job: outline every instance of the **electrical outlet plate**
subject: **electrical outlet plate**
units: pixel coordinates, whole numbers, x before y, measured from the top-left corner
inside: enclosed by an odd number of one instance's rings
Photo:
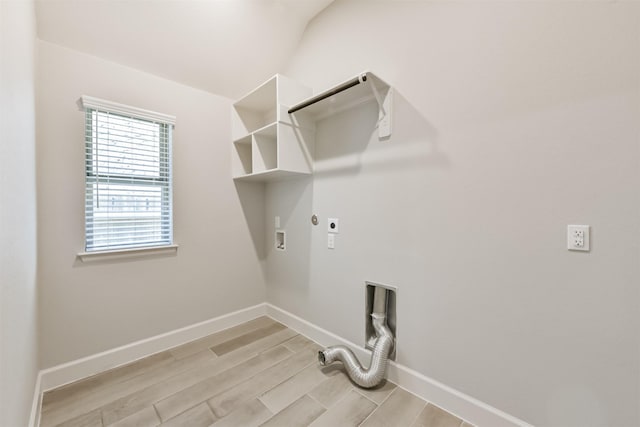
[[[327,231],[330,233],[338,234],[339,232],[339,219],[335,218],[328,218],[328,227]]]
[[[567,230],[567,246],[568,250],[579,251],[590,251],[590,225],[568,225]]]

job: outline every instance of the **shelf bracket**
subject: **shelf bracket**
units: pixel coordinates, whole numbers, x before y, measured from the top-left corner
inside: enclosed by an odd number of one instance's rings
[[[378,104],[379,110],[379,116],[377,124],[379,138],[387,138],[391,136],[392,130],[393,93],[393,88],[389,87],[385,94],[381,94],[374,83],[372,78],[370,84],[374,96]]]

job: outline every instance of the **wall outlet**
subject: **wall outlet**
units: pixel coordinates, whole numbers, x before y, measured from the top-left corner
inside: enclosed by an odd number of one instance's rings
[[[581,251],[590,251],[590,229],[589,225],[568,225],[567,230],[567,246],[568,250]]]

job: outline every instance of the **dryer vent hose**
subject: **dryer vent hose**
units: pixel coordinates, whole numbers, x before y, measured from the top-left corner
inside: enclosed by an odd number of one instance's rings
[[[377,313],[372,313],[372,323],[377,337],[373,348],[371,360],[369,368],[363,368],[354,353],[348,348],[342,345],[338,345],[326,348],[318,353],[318,358],[319,362],[323,367],[337,361],[342,362],[349,377],[358,385],[364,388],[371,388],[377,386],[384,378],[387,363],[390,354],[393,348],[394,338],[386,323],[386,318],[385,314]]]

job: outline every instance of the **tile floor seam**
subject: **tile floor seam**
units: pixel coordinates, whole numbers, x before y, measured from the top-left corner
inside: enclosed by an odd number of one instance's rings
[[[354,390],[354,387],[351,387],[350,389],[345,392],[343,396],[342,396],[337,400],[327,407],[325,408],[328,410],[339,405],[343,400],[346,400],[350,393],[350,391]]]
[[[236,337],[212,346],[207,348],[218,357],[221,357],[227,354],[239,349],[260,339],[269,337],[283,330],[287,330],[286,326],[279,323],[274,323],[274,324],[248,332],[247,334]],[[264,331],[268,329],[271,333],[261,336],[261,338],[256,339],[232,349],[233,350],[222,352],[224,353],[218,354],[214,349],[214,347],[220,347],[233,341],[238,342],[239,339],[246,335],[255,334],[260,331]],[[276,325],[280,327],[276,330],[271,332],[271,329]]]
[[[114,402],[130,396],[138,394],[143,391],[157,386],[159,383],[154,383],[142,389],[137,390],[134,392],[116,399],[100,407],[101,411],[104,415],[102,408],[106,407]],[[176,373],[173,375],[162,380],[161,383],[172,380],[176,377],[184,374],[192,370],[201,369],[208,363],[203,363],[203,366],[198,366],[186,369]],[[156,404],[165,398],[170,396],[166,396],[158,400],[153,401],[151,404],[157,412]],[[180,390],[170,395],[173,395],[183,390]],[[160,421],[163,422],[162,418],[160,416]],[[120,420],[126,418],[126,417],[120,418]],[[103,420],[103,426],[104,424],[104,418]],[[214,358],[210,360],[215,360]],[[117,421],[112,423],[119,422]]]
[[[413,425],[417,420],[425,409],[426,407],[429,403],[427,402],[426,401],[423,407],[419,410],[414,418],[409,425],[409,426],[413,426]],[[458,427],[460,427],[459,425]]]
[[[214,423],[221,418],[218,418],[210,403],[209,402],[210,399],[207,399],[204,403],[206,404],[207,408],[215,419]]]
[[[179,413],[172,416],[165,421],[168,421],[181,415],[187,412],[204,403],[205,403],[212,413],[217,420],[222,419],[222,417],[219,417],[213,409],[209,403],[209,400],[213,398],[214,397],[209,397],[202,401],[198,401],[194,404],[193,405],[188,407]],[[220,394],[224,392],[223,390],[222,392],[218,394]],[[167,396],[170,397],[172,396]]]
[[[292,353],[282,360],[277,362],[261,371],[256,373],[237,384],[207,399],[207,401],[237,386],[253,379],[257,376],[261,374],[265,371],[272,368],[277,365],[291,358],[297,354],[297,352],[293,352],[281,343],[280,345],[289,352]],[[291,377],[287,377],[283,382],[289,379]],[[307,364],[303,369],[307,367]]]
[[[60,385],[53,389],[42,391],[44,403],[44,395],[50,392],[71,386],[77,383],[88,381],[99,376],[108,375],[108,374],[133,364],[138,363],[147,358],[156,357],[160,354],[167,352],[169,356],[169,359],[157,362],[157,365],[145,371],[143,371],[131,376],[125,376],[115,381],[108,383],[110,385],[116,385],[129,380],[134,379],[140,376],[160,369],[173,362],[178,360],[170,353],[169,349],[165,349],[153,353],[110,368],[104,371],[99,372],[80,379],[71,381],[67,383]]]
[[[162,417],[160,416],[160,412],[158,412],[158,408],[156,408],[156,404],[154,403],[152,403],[151,406],[152,406],[154,411],[156,411],[156,415],[160,421],[160,426],[163,422],[164,424],[164,421],[162,421]],[[167,421],[169,421],[168,419]]]
[[[252,398],[258,400],[271,412],[270,408],[266,404],[265,402],[260,399],[261,396],[270,391],[274,388],[287,381],[304,370],[316,362],[313,361],[299,369],[279,383],[265,391],[260,395],[254,395]],[[284,361],[305,350],[300,350],[299,352],[295,352],[290,356],[266,369],[269,369]],[[256,376],[260,374],[265,371],[261,371],[252,377],[236,385],[225,391],[227,391],[240,385],[252,379]],[[217,395],[206,400],[210,407],[212,405],[208,402],[214,399]],[[218,414],[213,410],[214,415],[218,418]],[[225,417],[223,415],[220,419]],[[219,393],[221,394],[225,392]]]
[[[358,425],[359,426],[365,423],[382,405],[395,391],[397,388],[392,391],[379,405],[375,402],[374,402],[370,399],[369,399],[361,393],[359,392],[360,388],[356,388],[354,387],[355,390],[358,394],[376,405],[375,409],[370,412]]]
[[[147,375],[163,368],[172,363],[179,361],[171,356],[171,360],[166,363],[163,363],[156,367],[147,371],[144,371],[130,377],[126,377],[114,382],[100,385],[100,387],[109,386],[115,387],[123,383],[134,380],[146,374]],[[89,376],[61,386],[59,387],[65,387],[75,383],[77,383],[85,381],[101,375],[108,375],[109,372],[125,367],[131,364],[137,362],[145,358],[141,358],[124,364],[119,367],[111,368],[106,371]],[[152,354],[146,357],[152,357],[158,354],[165,352],[165,350]],[[103,405],[100,406],[80,415],[85,415],[93,410],[100,409]],[[44,413],[56,410],[55,407],[51,409],[43,411]],[[49,390],[50,392],[57,389]],[[46,390],[43,395],[48,392]]]
[[[325,409],[325,412],[328,408],[319,401],[309,394],[309,392],[308,392],[304,395],[300,397],[307,396],[316,402],[323,408]]]
[[[292,378],[311,366],[316,362],[312,361],[297,371],[292,375],[288,377],[281,382],[272,387],[268,390],[263,393],[264,394],[279,386],[284,383],[288,381]]]
[[[182,356],[177,356],[172,352],[177,351],[182,347],[196,343],[205,341],[215,335],[227,333],[231,330],[244,325],[242,324],[226,328],[203,337],[192,340],[172,347],[166,350],[175,358],[179,360],[192,355],[189,353]],[[267,326],[260,326],[252,325],[251,327],[239,335],[221,342],[228,341],[237,337],[265,327]],[[244,323],[244,324],[256,322],[263,317],[266,318],[275,323],[275,321],[267,316],[259,316]],[[205,350],[212,350],[209,348],[215,346],[215,344],[211,346],[205,343],[202,348],[198,348],[194,353]],[[268,326],[274,323],[270,323]],[[215,355],[215,352],[211,352]]]
[[[157,417],[160,422],[160,424],[159,424],[160,426],[163,422],[157,409],[155,406],[155,404],[153,404],[151,405],[155,412]]]
[[[369,397],[359,391],[364,389],[356,385],[353,388],[357,393],[374,404],[378,407],[382,405],[397,389],[397,387],[389,393],[389,395],[384,398],[379,404],[374,401]]]
[[[270,409],[267,401],[263,400],[264,396],[270,393],[277,388],[290,381],[295,377],[301,374],[302,372],[311,367],[317,362],[312,360],[307,366],[303,367],[300,371],[288,378],[282,381],[282,382],[263,392],[258,398],[262,403]],[[317,383],[314,383],[309,390],[308,390],[302,395],[297,398],[299,399],[307,394],[317,386],[327,379],[326,375],[322,380]],[[297,399],[296,399],[290,403],[294,403]],[[312,399],[319,403],[316,399]],[[324,405],[320,405],[324,408]],[[322,371],[319,369],[320,373]],[[282,408],[282,410],[286,408]]]
[[[276,344],[253,356],[247,359],[229,367],[213,375],[205,377],[205,378],[185,388],[179,390],[154,402],[154,405],[165,399],[169,398],[200,383],[206,382],[217,376],[218,376],[231,369],[237,368],[240,365],[252,359],[265,352],[274,349],[282,343]],[[207,401],[219,395],[236,386],[238,384],[235,385],[221,391],[213,396],[208,397],[204,401],[198,402],[195,406]],[[247,381],[257,375],[263,371],[260,371],[243,381],[237,384]],[[281,362],[277,362],[273,365],[271,365],[264,369],[268,369],[273,366]],[[288,357],[282,360],[286,360],[294,354],[293,352],[292,355],[288,355]],[[213,414],[217,416],[209,404],[207,405],[212,409]],[[190,409],[194,407],[188,408]]]
[[[209,396],[202,401],[200,401],[181,412],[182,413],[195,407],[204,402],[206,402],[211,409],[213,414],[216,418],[221,419],[225,417],[219,417],[215,410],[213,409],[208,401],[230,390],[238,385],[243,383],[249,380],[264,371],[293,356],[295,353],[290,354],[286,358],[271,365],[267,367],[261,371],[242,381],[225,389],[221,390],[213,396]],[[199,382],[198,384],[204,382],[208,381],[217,376],[227,371],[228,370],[224,370],[217,374]],[[175,392],[173,394],[160,400],[163,400],[172,396],[176,394]],[[281,344],[276,345],[270,348],[271,350]],[[232,369],[240,365],[234,365]],[[173,418],[179,414],[177,414],[170,418]],[[178,393],[186,389],[176,392]],[[154,403],[161,402],[159,401]]]
[[[258,400],[269,409],[267,405],[262,398],[266,393],[267,392],[263,393],[264,394],[258,397],[257,396],[257,400]]]
[[[363,420],[361,424],[362,424],[376,412],[386,401],[390,399],[390,398],[398,389],[406,390],[396,385],[396,386],[380,403],[367,417]],[[415,421],[416,421],[422,412],[426,407],[429,403],[423,399],[410,393],[415,397],[419,398],[421,401],[425,402],[424,404],[413,419],[411,423],[407,424],[411,427]]]
[[[283,344],[288,350],[293,351],[287,344],[290,341],[298,337],[302,336],[302,335],[298,333],[298,334],[294,336],[287,340],[288,341],[283,342]]]
[[[153,410],[157,420],[158,424],[157,423],[156,427],[161,425],[162,424],[162,420],[159,415],[154,405],[151,405],[151,407]]]
[[[292,357],[297,353],[293,352],[292,352],[281,343],[282,347],[286,350],[292,354],[287,355],[287,357],[271,365],[270,365],[261,371],[254,374],[240,382],[229,388],[222,391],[214,396],[212,396],[206,400],[211,399],[241,384],[251,380],[258,375],[259,375],[266,370],[270,369],[278,364],[290,359]]]
[[[71,419],[90,413],[92,411],[100,409],[104,427],[112,424],[117,421],[107,424],[104,418],[104,408],[117,401],[138,393],[151,387],[157,386],[158,382],[155,382],[141,388],[137,388],[132,392],[120,395],[114,399],[95,407],[93,406],[89,406],[90,409],[80,414],[73,416]],[[198,369],[203,366],[199,366],[187,368],[189,364],[183,360],[175,362],[178,363],[177,370],[174,374],[159,381],[162,382],[175,377],[193,369]],[[208,359],[200,362],[204,364],[215,359]],[[70,420],[70,419],[65,419],[60,422],[63,423]],[[131,381],[131,379],[127,379],[127,381]],[[59,422],[55,425],[61,424]],[[202,351],[198,353],[205,352]],[[193,355],[189,357],[195,356]]]
[[[359,426],[363,425],[379,408],[377,405],[376,408],[367,415],[358,425]]]
[[[401,388],[401,389],[419,399],[424,401],[428,404],[430,403],[435,406],[438,406],[431,402],[411,391],[399,385],[396,385],[397,388]]]
[[[158,416],[160,420],[161,424],[164,423],[168,422],[180,416],[189,411],[202,404],[202,403],[206,403],[206,400],[202,402],[199,402],[193,406],[190,407],[186,409],[181,412],[174,415],[166,420],[163,420],[158,410],[155,406],[155,402],[152,406],[154,406],[154,409],[158,415]]]

